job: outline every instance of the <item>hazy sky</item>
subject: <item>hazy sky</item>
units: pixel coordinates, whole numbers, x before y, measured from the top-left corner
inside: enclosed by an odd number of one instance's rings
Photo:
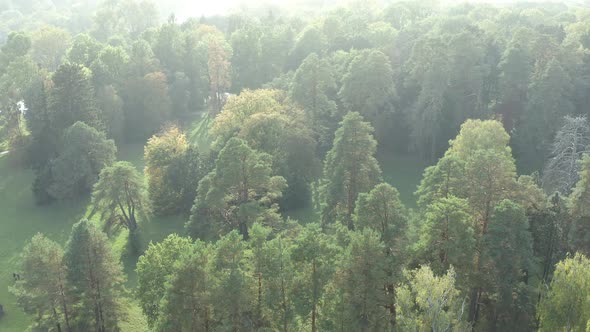
[[[179,18],[192,17],[204,15],[226,14],[230,11],[238,11],[245,8],[259,7],[267,4],[280,6],[297,5],[307,5],[317,7],[321,7],[326,4],[343,3],[350,2],[350,0],[334,1],[336,0],[195,0],[171,0],[163,2],[168,4],[173,3],[177,4],[175,7],[179,9],[175,15]],[[517,1],[514,0],[440,0],[441,3],[448,4],[455,4],[467,2],[478,3],[488,3],[505,4]],[[543,2],[559,2],[563,0],[539,0]],[[385,0],[374,0],[378,2],[394,2]],[[519,1],[530,1],[528,0],[516,0]],[[568,0],[575,2],[576,0]]]

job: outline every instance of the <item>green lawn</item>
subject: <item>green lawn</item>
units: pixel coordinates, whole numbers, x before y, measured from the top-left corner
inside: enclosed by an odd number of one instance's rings
[[[12,273],[17,269],[20,252],[26,241],[36,233],[40,232],[63,245],[67,239],[71,226],[80,219],[88,215],[89,210],[89,197],[83,198],[77,201],[67,203],[56,203],[45,206],[37,206],[34,202],[31,189],[34,173],[30,170],[24,170],[14,162],[12,154],[0,156],[0,303],[4,306],[5,316],[0,319],[0,331],[24,331],[32,320],[15,305],[15,299],[8,291],[8,286],[12,284]],[[396,187],[400,192],[402,201],[409,207],[415,207],[414,191],[421,178],[425,164],[410,156],[386,156],[380,155],[379,159],[384,175],[384,180]],[[150,241],[158,242],[171,233],[183,234],[183,226],[188,216],[176,216],[163,218],[153,217],[140,223],[141,231],[140,239],[144,249]],[[131,291],[136,284],[135,265],[138,257],[126,253],[126,233],[122,232],[112,238],[113,247],[121,256],[128,277],[127,286]],[[119,147],[118,159],[132,162],[142,173],[144,168],[143,151],[143,144],[127,144]],[[201,148],[209,144],[207,129],[209,125],[208,118],[196,119],[187,129],[189,139]],[[146,325],[140,309],[134,301],[130,299],[127,321],[121,324],[122,331],[146,331]],[[289,217],[305,222],[319,220],[319,213],[309,208],[286,213]],[[95,215],[94,220],[98,221]]]

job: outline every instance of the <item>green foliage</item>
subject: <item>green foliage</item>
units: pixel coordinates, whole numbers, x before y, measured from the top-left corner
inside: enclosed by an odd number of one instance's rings
[[[286,182],[283,177],[270,175],[272,172],[269,155],[256,151],[249,147],[245,141],[237,138],[231,138],[219,153],[216,163],[215,169],[200,181],[196,199],[192,209],[192,214],[187,224],[187,228],[190,234],[196,238],[207,239],[237,228],[244,238],[248,239],[248,229],[256,221],[274,227],[278,227],[280,220],[277,210],[276,200],[280,198],[283,190],[286,186]]]
[[[372,125],[376,130],[376,135],[380,141],[384,141],[388,129],[390,129],[392,124],[393,106],[392,104],[396,95],[393,78],[393,72],[388,57],[380,51],[372,50],[362,51],[353,58],[344,77],[342,86],[338,94],[345,106],[349,111],[358,112],[366,119],[370,121]]]
[[[149,206],[145,182],[135,166],[128,162],[119,161],[115,163],[111,166],[107,166],[101,170],[98,181],[94,186],[92,194],[92,203],[95,211],[101,213],[101,218],[105,223],[105,228],[107,232],[123,227],[128,229],[130,238],[133,238],[138,229],[138,224],[136,214],[141,214],[145,215],[149,210]]]
[[[67,266],[66,279],[70,288],[70,295],[76,302],[72,315],[72,329],[77,330],[86,330],[91,329],[107,331],[115,329],[121,317],[121,299],[123,283],[125,279],[120,262],[115,257],[106,236],[91,223],[86,220],[82,220],[74,225],[65,249],[64,260]]]
[[[442,330],[469,331],[466,321],[466,304],[460,293],[455,287],[455,274],[454,269],[450,268],[446,275],[436,276],[428,266],[423,266],[413,271],[406,271],[407,280],[398,290],[396,305],[398,312],[398,320],[402,329],[421,331],[437,331]]]
[[[139,257],[136,268],[138,280],[137,296],[141,305],[142,310],[150,326],[153,326],[158,321],[160,312],[160,303],[167,291],[166,286],[166,282],[172,275],[176,274],[177,280],[170,283],[174,284],[187,276],[180,277],[182,268],[175,267],[183,256],[187,264],[193,264],[194,261],[185,257],[196,254],[191,240],[172,234],[162,241],[158,243],[150,243],[147,249],[143,255]],[[178,303],[168,303],[168,305],[175,305]]]
[[[47,193],[52,197],[56,199],[60,199],[73,198],[81,194],[89,193],[97,180],[100,172],[103,168],[113,163],[115,159],[116,147],[112,140],[107,140],[104,134],[89,126],[81,122],[77,122],[65,131],[63,141],[64,147],[57,157],[51,160],[49,167],[51,179],[51,183],[47,189]]]
[[[548,292],[543,298],[539,305],[540,331],[555,331],[559,330],[572,331],[586,331],[588,325],[590,310],[590,273],[590,261],[583,254],[577,254],[573,257],[570,257],[558,263]]]
[[[176,127],[170,127],[158,135],[152,136],[148,141],[145,148],[144,157],[146,164],[145,172],[148,178],[148,190],[152,207],[155,214],[160,215],[167,215],[182,212],[188,212],[194,201],[199,181],[210,171],[210,162],[187,142],[186,135]]]
[[[326,205],[323,211],[323,223],[329,223],[339,220],[346,224],[352,229],[353,225],[352,216],[357,198],[360,193],[367,192],[380,181],[381,170],[377,161],[374,156],[377,144],[372,135],[373,129],[369,123],[363,121],[363,117],[358,112],[353,112],[346,115],[340,124],[340,128],[336,132],[333,147],[328,153],[324,165],[324,175],[326,182],[323,188],[324,192]]]
[[[483,238],[483,265],[486,281],[491,287],[490,291],[494,292],[495,308],[494,324],[501,329],[512,327],[526,328],[534,318],[532,314],[533,306],[531,289],[528,283],[528,274],[533,272],[534,266],[532,240],[527,218],[523,208],[509,200],[504,200],[495,207],[488,231]]]
[[[38,232],[23,249],[20,271],[25,278],[18,280],[11,291],[17,298],[17,302],[26,312],[35,316],[35,324],[38,328],[50,330],[54,328],[68,330],[72,329],[70,324],[72,305],[72,300],[67,292],[68,286],[66,279],[66,268],[63,258],[63,250],[61,246],[42,235]]]

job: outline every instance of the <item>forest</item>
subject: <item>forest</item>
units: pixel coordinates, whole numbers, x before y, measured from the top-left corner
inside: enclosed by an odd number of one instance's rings
[[[247,1],[221,13],[197,11],[206,2],[134,0],[0,0],[0,331],[58,332],[321,331],[503,331],[590,332],[590,25],[590,5],[582,1],[501,3],[424,0],[298,0],[268,3]]]

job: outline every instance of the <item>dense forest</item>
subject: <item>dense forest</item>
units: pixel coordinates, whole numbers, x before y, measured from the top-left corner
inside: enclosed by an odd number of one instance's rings
[[[0,288],[0,331],[110,332],[132,331],[590,331],[590,65],[590,7],[575,3],[443,4],[436,1],[324,1],[314,8],[313,2],[239,7],[222,15],[186,15],[182,1],[118,0],[0,0],[0,200],[28,207],[17,211],[0,204]],[[409,173],[390,174],[381,161],[409,157],[422,176],[408,194],[397,183]],[[27,209],[44,215],[26,234],[27,242],[13,243],[30,220]],[[139,151],[140,158],[130,158],[128,150]]]

